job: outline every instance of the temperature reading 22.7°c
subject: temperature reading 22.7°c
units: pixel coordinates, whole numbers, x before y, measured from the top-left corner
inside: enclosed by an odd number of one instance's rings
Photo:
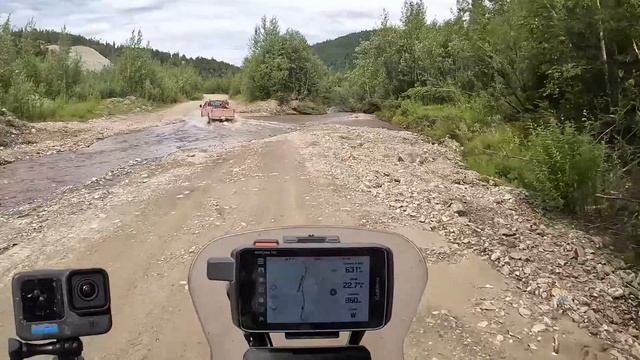
[[[364,282],[356,281],[346,281],[344,282],[343,283],[343,288],[346,289],[360,289],[364,288],[365,284]]]
[[[362,267],[360,266],[346,266],[345,269],[345,273],[361,273],[364,271]]]

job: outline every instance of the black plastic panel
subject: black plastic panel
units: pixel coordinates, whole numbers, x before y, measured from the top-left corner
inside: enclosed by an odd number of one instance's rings
[[[249,349],[244,355],[243,360],[371,360],[371,356],[368,350],[362,346],[349,346],[351,347],[319,348],[257,348]]]

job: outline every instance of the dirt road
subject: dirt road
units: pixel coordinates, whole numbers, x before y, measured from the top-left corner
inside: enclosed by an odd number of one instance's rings
[[[178,147],[158,158],[126,163],[106,176],[47,195],[47,200],[23,207],[20,212],[5,210],[0,222],[0,339],[14,334],[8,278],[17,271],[45,267],[104,267],[111,273],[114,326],[108,335],[86,339],[86,359],[208,359],[209,351],[189,298],[186,282],[190,263],[200,247],[216,237],[240,231],[285,225],[318,224],[360,226],[402,232],[423,249],[431,271],[422,306],[406,343],[406,359],[606,359],[640,354],[633,296],[589,298],[587,306],[580,299],[591,285],[579,282],[589,266],[571,259],[565,246],[596,240],[585,234],[573,233],[561,226],[547,227],[517,196],[517,192],[483,183],[472,173],[464,169],[452,150],[425,142],[409,133],[360,126],[380,124],[365,115],[337,115],[297,124],[282,124],[278,119],[244,120],[234,125],[241,134],[246,127],[258,129],[255,136],[247,136],[222,146],[205,142],[193,147]],[[559,287],[574,304],[564,310],[550,306],[558,296]],[[200,131],[215,136],[216,132],[235,130],[218,124]],[[586,260],[609,265],[597,252],[589,251]],[[537,283],[546,291],[529,291],[525,285]],[[554,336],[559,344],[559,354],[553,355]],[[558,246],[548,253],[537,247]],[[264,128],[278,130],[265,136]],[[591,313],[601,326],[592,325]],[[609,275],[618,276],[613,264]],[[607,309],[618,321],[607,318]],[[479,230],[472,238],[467,231]],[[493,222],[500,217],[502,228]],[[555,242],[567,235],[565,243]],[[541,243],[531,241],[537,235]]]

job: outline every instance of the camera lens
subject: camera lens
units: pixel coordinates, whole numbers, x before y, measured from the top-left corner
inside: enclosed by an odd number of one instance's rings
[[[80,282],[77,287],[77,293],[80,298],[85,301],[91,301],[97,297],[98,293],[98,288],[95,282],[91,280],[87,279]]]

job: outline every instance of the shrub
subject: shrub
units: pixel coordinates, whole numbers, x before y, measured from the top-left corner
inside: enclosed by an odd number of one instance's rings
[[[308,115],[317,115],[326,114],[327,110],[325,106],[314,103],[310,101],[302,101],[293,106],[293,110],[301,114]]]
[[[452,88],[417,87],[409,89],[399,97],[404,100],[409,100],[424,105],[432,105],[436,104],[439,105],[451,103],[459,103],[463,98],[459,90]]]
[[[368,98],[359,106],[357,110],[364,113],[371,114],[375,113],[381,110],[382,108],[382,101],[378,99],[372,98]]]
[[[37,94],[35,85],[20,72],[16,72],[11,79],[11,84],[7,92],[0,99],[0,100],[8,110],[21,117],[28,120],[35,120],[43,117],[45,111],[44,106],[45,100]]]
[[[589,135],[580,133],[570,124],[563,124],[553,121],[546,124],[534,125],[530,136],[526,144],[528,176],[521,178],[525,186],[536,192],[542,201],[547,205],[554,208],[572,211],[581,212],[594,204],[596,199],[595,195],[603,191],[606,185],[606,173],[608,169],[606,161],[606,146],[595,142]]]

